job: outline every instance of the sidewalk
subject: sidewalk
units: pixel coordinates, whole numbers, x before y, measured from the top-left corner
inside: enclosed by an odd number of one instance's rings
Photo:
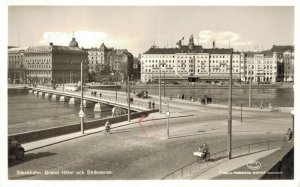
[[[202,173],[197,176],[192,178],[193,179],[250,179],[259,179],[267,173],[277,162],[281,160],[284,155],[295,145],[291,141],[289,144],[281,148],[272,149],[251,154],[244,156],[237,157],[227,161]],[[257,161],[262,165],[256,170],[252,170],[247,167],[248,163],[252,161]]]
[[[74,139],[86,136],[97,133],[103,132],[104,128],[104,126],[96,128],[87,130],[86,129],[83,135],[79,132],[63,135],[55,137],[37,141],[22,144],[26,152],[45,147],[63,142]],[[129,126],[136,125],[138,124],[140,119],[138,118],[130,121],[131,122],[126,121],[118,123],[112,124],[111,127],[112,131],[117,128],[122,128],[125,126]],[[142,121],[144,122],[152,120],[162,120],[167,118],[165,114],[153,113],[152,113],[148,116],[151,118]],[[169,118],[176,118],[192,116],[193,115],[189,115],[180,113],[173,113],[171,117]]]

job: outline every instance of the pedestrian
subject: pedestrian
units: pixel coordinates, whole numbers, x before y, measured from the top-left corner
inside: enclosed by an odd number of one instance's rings
[[[261,99],[260,108],[261,109],[263,109],[263,101]]]
[[[99,95],[100,99],[102,96],[102,94],[100,92]]]
[[[150,110],[151,106],[151,101],[149,101],[148,103],[148,107]]]
[[[152,105],[154,111],[155,109],[155,102],[153,100]]]
[[[190,101],[192,101],[192,96],[190,96]]]
[[[110,127],[111,129],[110,125],[111,127],[109,120],[107,120],[105,124],[105,132],[109,134],[110,134]]]
[[[205,98],[202,98],[201,101],[202,104],[205,104]]]
[[[288,130],[286,134],[287,138],[287,142],[288,140],[290,142],[292,138],[293,134],[293,133],[289,127]]]
[[[185,97],[183,93],[182,95],[182,100],[184,100],[184,96]]]
[[[115,117],[116,109],[116,107],[113,107],[112,110],[112,117]]]
[[[272,103],[270,102],[268,106],[268,109],[272,109]]]
[[[177,98],[180,99],[180,94],[178,92]]]

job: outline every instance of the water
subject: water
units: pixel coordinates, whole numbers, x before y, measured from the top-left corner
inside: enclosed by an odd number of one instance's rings
[[[280,107],[294,107],[294,93],[293,88],[252,88],[252,106],[260,106],[261,100],[265,106],[270,102],[274,105]],[[212,97],[213,103],[219,104],[223,104],[228,105],[228,88],[191,88],[169,87],[165,86],[165,96],[168,97],[172,94],[172,97],[177,97],[178,93],[179,93],[181,97],[183,93],[186,99],[189,99],[191,95],[194,98],[202,98],[206,95]],[[249,88],[232,88],[232,104],[238,106],[242,104],[247,107],[249,103]],[[154,88],[148,88],[144,87],[145,88],[133,88],[130,90],[136,92],[147,89],[150,95],[158,95],[158,87]],[[161,90],[162,98],[164,95],[164,89],[162,85]]]
[[[78,101],[74,107],[74,105],[70,105],[66,102],[52,101],[51,98],[47,98],[35,96],[35,95],[23,92],[19,93],[8,93],[8,134],[12,134],[30,131],[48,128],[60,126],[77,123],[80,123],[80,119],[78,115],[80,108],[80,104]],[[85,121],[93,120],[96,118],[103,118],[111,115],[111,111],[112,107],[107,105],[101,105],[102,113],[93,113],[94,103],[87,103],[87,107],[84,111],[86,115]]]
[[[48,128],[71,124],[80,123],[80,119],[78,116],[80,105],[78,101],[76,105],[69,105],[68,102],[63,103],[58,101],[53,101],[49,98],[40,97],[24,92],[19,93],[11,92],[8,95],[8,133],[12,134]],[[255,106],[259,107],[262,99],[265,106],[270,102],[279,107],[290,107],[294,106],[294,93],[292,88],[274,88],[266,89],[261,88],[257,89],[252,89],[252,106],[255,107]],[[166,87],[165,92],[166,97],[170,96],[177,97],[177,94],[185,94],[186,98],[192,97],[195,98],[203,97],[205,95],[212,97],[213,103],[228,105],[228,88],[194,88]],[[246,88],[233,88],[233,105],[238,105],[243,104],[244,106],[248,106],[248,98],[249,90]],[[86,121],[92,120],[98,118],[93,111],[94,103],[88,103],[88,108],[85,108],[86,117]],[[111,111],[112,107],[107,105],[101,105],[102,112],[101,113],[101,118],[103,118],[111,115]],[[148,89],[149,95],[158,95],[158,88],[149,88],[144,88],[144,90]],[[143,90],[142,88],[132,88],[131,91],[137,92]],[[162,86],[162,96],[164,92],[164,90]]]

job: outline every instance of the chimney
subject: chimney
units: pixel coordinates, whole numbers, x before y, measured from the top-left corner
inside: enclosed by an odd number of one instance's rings
[[[217,47],[215,45],[215,41],[213,39],[213,48]]]

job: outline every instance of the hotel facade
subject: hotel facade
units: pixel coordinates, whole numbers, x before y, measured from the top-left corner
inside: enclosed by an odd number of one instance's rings
[[[156,81],[159,77],[159,70],[160,68],[163,79],[174,80],[187,80],[191,81],[208,80],[225,80],[229,78],[229,67],[231,55],[232,55],[232,69],[233,79],[237,80],[241,80],[241,64],[244,63],[239,52],[232,52],[232,49],[217,48],[213,44],[213,48],[205,49],[200,45],[195,45],[194,42],[193,36],[190,36],[188,45],[182,45],[180,40],[177,44],[177,48],[159,48],[155,46],[152,47],[141,56],[141,81],[143,82]]]
[[[161,80],[178,81],[189,81],[193,82],[200,81],[228,81],[229,73],[230,60],[232,57],[232,77],[234,81],[253,82],[265,82],[272,83],[284,81],[293,81],[294,73],[293,58],[294,60],[293,46],[274,46],[269,50],[261,52],[238,52],[228,48],[215,48],[215,41],[212,48],[204,48],[200,45],[195,45],[194,42],[193,36],[190,36],[188,45],[182,45],[181,39],[177,44],[177,48],[160,48],[153,46],[141,56],[141,81],[146,82],[157,81],[159,78],[159,70],[161,71]]]
[[[28,47],[28,49],[24,51],[24,58],[23,65],[26,70],[27,83],[41,84],[54,83],[75,83],[80,81],[81,71],[81,63],[83,63],[84,79],[87,80],[88,70],[88,53],[83,50],[78,45],[74,37],[68,46],[56,46],[51,43],[47,46],[38,46]]]

